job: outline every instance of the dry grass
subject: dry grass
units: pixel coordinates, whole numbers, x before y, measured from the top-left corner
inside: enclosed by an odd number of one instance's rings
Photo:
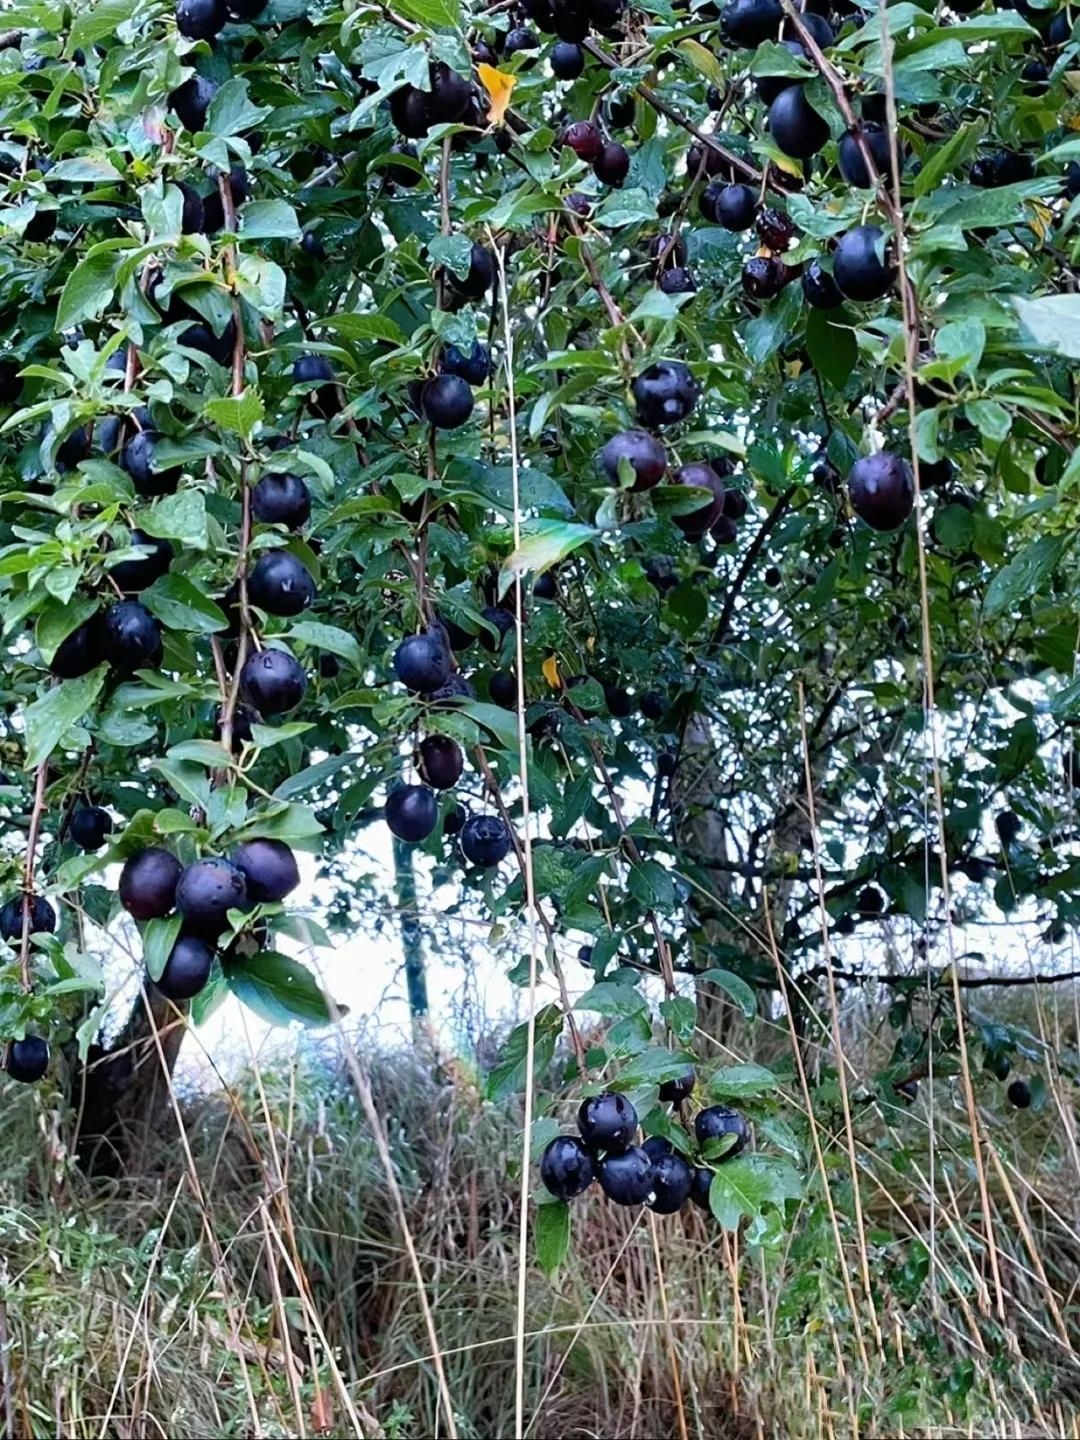
[[[721,1232],[697,1213],[650,1221],[590,1196],[575,1204],[573,1255],[553,1284],[529,1272],[526,1390],[529,1437],[679,1436],[704,1440],[871,1435],[1076,1435],[1080,1403],[1076,1293],[1080,1244],[1071,1087],[1055,1078],[1044,1110],[1018,1118],[991,1081],[977,1087],[992,1215],[982,1215],[959,1082],[943,1078],[909,1110],[862,1099],[861,1078],[874,1061],[866,1013],[845,1015],[845,1047],[852,1056],[850,1128],[863,1202],[860,1226],[852,1195],[848,1125],[823,1053],[808,1052],[809,1122],[796,1078],[788,1087],[787,1117],[811,1158],[808,1198],[761,1248]],[[310,1059],[196,1103],[131,1174],[113,1182],[86,1181],[65,1162],[62,1132],[32,1095],[5,1091],[0,1116],[0,1324],[7,1329],[3,1380],[11,1436],[187,1437],[318,1434],[417,1437],[450,1433],[416,1285],[382,1163],[344,1066],[332,1074]],[[459,1435],[483,1438],[513,1435],[519,1119],[485,1103],[467,1076],[397,1054],[371,1058],[369,1073],[428,1299]],[[752,1035],[757,1059],[783,1056],[785,1033],[758,1025]],[[746,1058],[752,1036],[732,1033],[720,1050]],[[807,1139],[815,1126],[821,1168]]]

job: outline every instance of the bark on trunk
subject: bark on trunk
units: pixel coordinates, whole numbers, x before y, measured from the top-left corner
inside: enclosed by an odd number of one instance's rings
[[[74,1151],[81,1167],[89,1174],[102,1176],[120,1174],[143,1153],[168,1121],[171,1079],[185,1031],[175,1004],[156,994],[142,993],[136,1001],[121,1034],[108,1050],[94,1043],[90,1048],[85,1066],[80,1064],[73,1044],[69,1058],[72,1080],[69,1097],[76,1119]]]

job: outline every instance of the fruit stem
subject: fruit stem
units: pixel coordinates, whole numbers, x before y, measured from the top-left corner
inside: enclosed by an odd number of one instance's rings
[[[443,142],[440,159],[439,178],[439,191],[441,215],[441,232],[444,237],[451,236],[451,221],[449,191],[449,174],[451,150],[450,138],[446,138]]]

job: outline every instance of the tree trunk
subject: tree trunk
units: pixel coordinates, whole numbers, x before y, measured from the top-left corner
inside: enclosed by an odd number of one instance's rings
[[[108,1050],[96,1044],[91,1045],[85,1066],[79,1063],[75,1045],[68,1046],[71,1084],[68,1098],[77,1118],[74,1149],[79,1165],[90,1175],[117,1175],[148,1148],[152,1137],[159,1134],[167,1112],[171,1079],[186,1028],[177,1010],[187,1009],[146,990],[137,998],[121,1034]]]
[[[427,1038],[429,1005],[421,926],[418,917],[415,873],[411,847],[395,837],[393,841],[393,851],[397,908],[400,921],[407,993],[414,1041],[418,1042]]]

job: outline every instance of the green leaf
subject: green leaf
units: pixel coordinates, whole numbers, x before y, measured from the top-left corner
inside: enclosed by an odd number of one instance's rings
[[[676,900],[674,884],[671,873],[656,861],[647,860],[630,868],[628,883],[630,892],[645,909],[668,915],[675,908]]]
[[[810,309],[806,320],[806,346],[815,370],[836,389],[843,389],[852,373],[858,360],[858,345],[850,320],[846,324],[843,311],[827,311],[820,309]]]
[[[347,753],[342,755],[330,756],[296,773],[280,783],[274,791],[274,798],[284,800],[289,800],[310,790],[355,761],[355,756]]]
[[[70,728],[85,717],[96,701],[105,683],[107,668],[103,664],[82,677],[63,681],[53,686],[41,697],[26,708],[24,715],[26,742],[26,769],[34,769],[50,755]]]
[[[272,1025],[284,1025],[297,1021],[309,1027],[327,1025],[332,1018],[327,998],[308,969],[292,958],[273,951],[262,951],[253,956],[223,962],[224,979],[233,994],[259,1017]],[[340,1014],[346,1013],[344,1007],[338,1006]]]
[[[528,1028],[524,1022],[512,1031],[506,1042],[499,1062],[487,1077],[486,1090],[488,1100],[497,1101],[524,1090],[527,1073],[527,1050]],[[542,1009],[536,1014],[534,1024],[534,1074],[547,1066],[554,1055],[556,1041],[563,1028],[563,1017],[557,1006],[551,1005]]]
[[[675,996],[664,1000],[660,1004],[661,1014],[680,1044],[689,1044],[692,1040],[696,1026],[697,1014],[697,1006],[693,999],[683,996]]]
[[[1070,719],[1080,713],[1080,677],[1077,677],[1063,686],[1051,696],[1049,707],[1051,715],[1058,719]]]
[[[294,738],[315,728],[313,722],[294,721],[275,726],[253,723],[251,727],[254,744],[264,750]]]
[[[283,239],[298,241],[302,233],[294,208],[285,201],[280,199],[252,200],[245,204],[241,212],[239,237],[241,244],[252,240]]]
[[[753,1098],[779,1087],[779,1078],[770,1070],[757,1064],[745,1063],[720,1068],[709,1077],[708,1086],[710,1096],[718,1101],[728,1098]]]
[[[156,581],[141,597],[144,604],[167,628],[193,634],[212,634],[228,628],[228,619],[217,603],[196,587],[194,583],[181,573],[170,572]]]
[[[299,641],[340,657],[358,669],[363,669],[367,662],[355,637],[338,627],[320,622],[304,620],[296,622],[287,633],[288,638]]]
[[[206,129],[208,134],[223,137],[232,137],[242,135],[243,131],[252,129],[271,113],[270,107],[260,107],[253,104],[248,97],[248,83],[246,79],[233,77],[222,84],[215,94],[207,110]]]
[[[395,13],[415,22],[427,28],[454,28],[460,24],[460,0],[400,0],[395,0]]]
[[[689,640],[702,627],[708,615],[708,602],[702,586],[692,580],[687,579],[675,587],[668,596],[664,605],[664,619]]]
[[[624,1016],[647,1008],[647,1002],[636,986],[611,982],[598,982],[575,1002],[574,1008],[609,1016]]]
[[[244,252],[239,255],[237,263],[237,287],[242,297],[265,319],[276,320],[282,313],[286,290],[286,276],[280,265],[259,255]]]
[[[1004,227],[1025,223],[1033,212],[1033,200],[1050,197],[1057,182],[1039,181],[1026,181],[992,189],[972,190],[967,198],[951,201],[950,191],[940,192],[943,200],[949,200],[948,207],[935,217],[938,225],[958,227],[963,230]]]
[[[1023,601],[1030,599],[1044,586],[1056,568],[1068,543],[1066,536],[1041,536],[1024,547],[1004,568],[994,575],[987,589],[983,605],[984,614],[988,617],[1012,610]]]
[[[131,22],[133,10],[132,0],[102,0],[97,4],[80,11],[74,18],[67,36],[65,51],[69,56],[78,48],[85,49],[107,36],[114,36],[121,25]]]
[[[622,1091],[641,1086],[657,1085],[680,1078],[695,1060],[688,1052],[673,1051],[665,1048],[653,1047],[641,1051],[626,1064],[612,1082],[612,1088]]]
[[[308,805],[288,803],[274,807],[273,811],[269,807],[255,814],[233,833],[233,840],[262,837],[293,841],[313,840],[324,835],[324,829]],[[329,757],[337,760],[342,757]]]
[[[553,1276],[568,1255],[570,1239],[570,1207],[566,1201],[555,1201],[537,1206],[534,1222],[534,1243],[537,1262],[546,1276]]]
[[[687,58],[691,65],[713,85],[722,87],[725,79],[723,69],[715,53],[695,39],[688,38],[679,42],[678,49]]]
[[[264,418],[265,408],[261,397],[257,391],[249,389],[239,396],[209,398],[204,407],[204,417],[222,429],[238,434],[248,441]]]
[[[395,345],[405,345],[409,341],[399,326],[386,316],[374,313],[346,313],[327,317],[318,324],[337,331],[344,339],[355,342],[374,341],[385,341]]]
[[[472,240],[468,235],[459,233],[445,236],[438,236],[430,241],[428,248],[431,259],[436,265],[449,271],[459,279],[464,280],[469,273],[472,253]]]
[[[616,229],[626,225],[655,220],[657,216],[656,203],[644,189],[628,189],[610,194],[593,217],[593,223],[604,228]]]
[[[98,600],[92,596],[81,596],[62,602],[50,598],[38,617],[35,630],[35,640],[46,663],[51,662],[56,649],[64,639],[98,610]]]
[[[1053,350],[1069,359],[1080,360],[1080,294],[1060,294],[1031,299],[1013,295],[1012,301],[1022,324],[1038,344]]]
[[[748,1020],[757,1016],[757,1001],[755,992],[747,982],[737,975],[725,969],[712,968],[697,976],[698,983],[708,982],[724,990],[741,1009]]]
[[[539,574],[558,564],[583,544],[600,534],[594,527],[555,520],[540,520],[532,523],[517,549],[505,561],[499,576],[499,598],[506,594],[517,577],[530,573]]]
[[[189,761],[210,769],[217,769],[229,764],[229,755],[222,745],[212,740],[190,739],[171,746],[167,753],[169,758],[174,760]]]
[[[209,546],[205,498],[200,490],[186,489],[158,500],[150,509],[140,511],[139,522],[141,528],[154,537],[175,540],[183,547],[204,550]]]
[[[156,982],[161,976],[173,947],[179,937],[183,922],[182,916],[178,914],[162,919],[150,919],[142,928],[143,954],[146,967],[151,979]]]
[[[90,253],[79,263],[67,278],[57,307],[55,325],[57,332],[73,328],[86,319],[96,318],[102,314],[112,299],[119,269],[124,257],[121,252],[110,250],[102,253]]]
[[[105,158],[86,154],[56,163],[49,172],[49,185],[55,184],[59,181],[105,183],[115,182],[121,178],[120,172]]]
[[[816,73],[809,62],[794,54],[783,45],[776,41],[765,41],[757,47],[753,54],[750,70],[754,76],[765,76],[788,77],[794,80],[804,80],[812,78]]]
[[[974,375],[982,358],[987,338],[985,327],[977,317],[972,317],[944,325],[937,331],[934,342],[935,355],[940,359],[953,361],[959,369]]]
[[[190,1004],[189,1016],[191,1024],[199,1026],[205,1023],[210,1016],[228,996],[229,989],[223,973],[220,959],[215,956],[209,979],[203,989],[194,996]]]
[[[759,1215],[766,1206],[782,1207],[786,1200],[802,1198],[803,1184],[800,1175],[789,1163],[776,1157],[757,1155],[740,1156],[721,1164],[714,1173],[709,1199],[713,1215],[725,1229],[735,1230],[743,1218]]]
[[[978,148],[985,126],[981,117],[975,121],[962,125],[942,144],[928,150],[919,173],[914,178],[914,192],[916,196],[931,195],[939,186],[945,177],[961,169],[974,155]]]
[[[454,713],[461,714],[473,719],[491,733],[503,748],[515,754],[518,750],[519,744],[517,721],[515,714],[489,703],[469,700],[454,706]]]

